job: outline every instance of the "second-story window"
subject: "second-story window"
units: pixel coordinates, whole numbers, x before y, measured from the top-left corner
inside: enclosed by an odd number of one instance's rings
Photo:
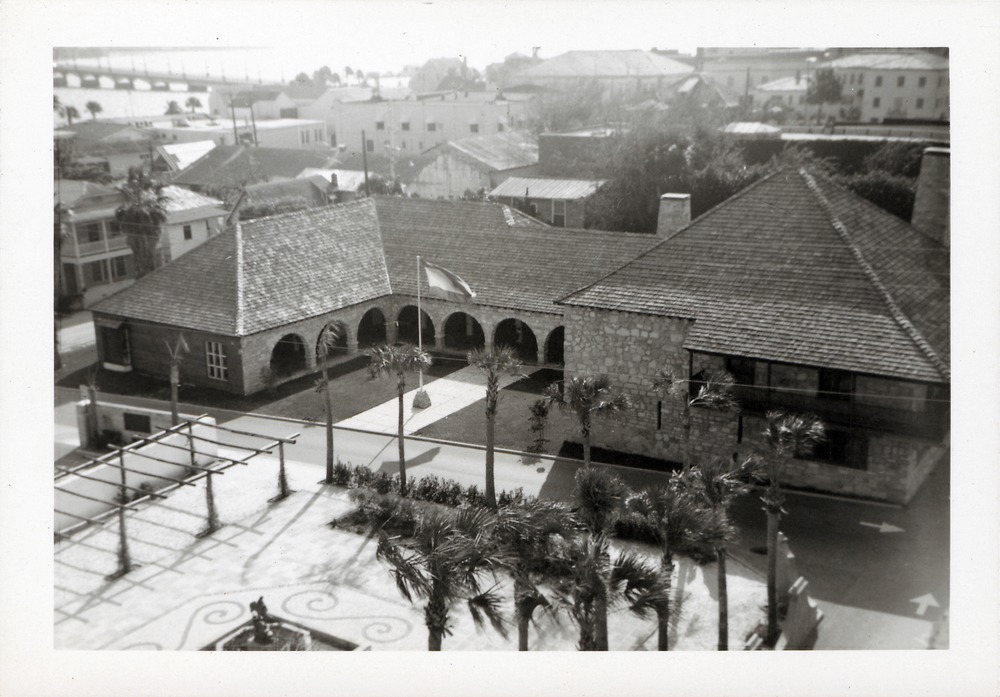
[[[876,97],[875,97],[872,104],[873,108],[879,108],[880,106],[880,98]]]
[[[77,226],[77,238],[79,242],[86,243],[99,242],[101,239],[101,227],[99,221]]]
[[[401,123],[401,130],[404,131],[409,131],[410,129],[410,122],[406,121],[405,121]]]
[[[924,76],[922,76],[918,78],[918,87],[922,88],[926,86],[927,78]]]
[[[183,226],[183,240],[192,240],[192,226],[189,224]]]
[[[479,124],[477,123],[473,123],[469,126],[471,134],[472,133],[479,133]]]
[[[882,86],[882,75],[881,77],[880,75],[875,77],[875,87],[879,87]]]
[[[436,130],[437,124],[434,122],[429,122],[426,124],[426,128],[428,132],[435,132]]]
[[[377,131],[381,131],[385,130],[385,125],[384,121],[377,121],[376,124],[376,129]]]
[[[905,77],[900,75],[897,79],[897,86],[902,88],[905,84]]]

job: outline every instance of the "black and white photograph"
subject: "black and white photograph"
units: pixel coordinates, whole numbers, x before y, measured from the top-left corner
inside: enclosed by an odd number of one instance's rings
[[[290,1],[9,4],[4,9],[0,107],[4,474],[0,693],[12,695],[611,694],[995,694],[1000,687],[998,648],[998,202],[1000,7],[994,3],[775,3]],[[357,651],[354,657],[267,657],[259,652]]]

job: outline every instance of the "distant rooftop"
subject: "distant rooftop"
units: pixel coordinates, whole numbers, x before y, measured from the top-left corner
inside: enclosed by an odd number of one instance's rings
[[[525,197],[547,199],[571,200],[585,198],[596,192],[599,187],[604,184],[604,180],[553,179],[543,178],[509,177],[488,194],[492,197]]]
[[[693,71],[691,66],[679,61],[650,51],[636,50],[597,50],[593,51],[570,51],[518,72],[513,80],[522,80],[526,78],[556,78],[653,77],[676,76]]]
[[[202,131],[207,133],[224,132],[231,132],[234,127],[233,119],[198,120],[192,121],[179,116],[170,123],[156,123],[152,128],[159,131]],[[313,119],[302,119],[281,118],[277,119],[256,119],[255,127],[258,131],[286,128],[298,126],[310,126],[325,125],[325,121]],[[247,119],[237,119],[234,125],[238,128],[245,128],[248,124]]]
[[[804,92],[808,89],[809,80],[805,77],[797,77],[791,76],[782,78],[757,86],[754,89],[760,92],[779,92],[800,91]]]
[[[934,54],[919,52],[912,53],[859,53],[839,58],[825,63],[820,66],[837,69],[867,69],[890,70],[947,70],[949,66],[949,59]]]
[[[493,169],[500,171],[538,164],[538,145],[534,139],[518,132],[508,131],[509,132],[466,138],[448,142],[440,146],[453,149]]]

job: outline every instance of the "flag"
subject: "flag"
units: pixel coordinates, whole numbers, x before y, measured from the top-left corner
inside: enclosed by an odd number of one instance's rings
[[[431,263],[424,261],[424,267],[430,292],[430,294],[445,300],[463,301],[475,298],[476,294],[463,279],[449,270]]]

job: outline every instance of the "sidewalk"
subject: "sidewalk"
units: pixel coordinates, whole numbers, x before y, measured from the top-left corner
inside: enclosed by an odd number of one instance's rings
[[[478,401],[484,399],[486,387],[486,375],[476,367],[468,366],[424,385],[432,405],[424,409],[414,408],[413,403],[417,388],[404,393],[404,433],[409,435]],[[371,409],[339,422],[339,426],[394,435],[398,432],[398,399],[394,398]],[[505,375],[500,378],[500,389],[504,388],[518,380],[519,376]]]

